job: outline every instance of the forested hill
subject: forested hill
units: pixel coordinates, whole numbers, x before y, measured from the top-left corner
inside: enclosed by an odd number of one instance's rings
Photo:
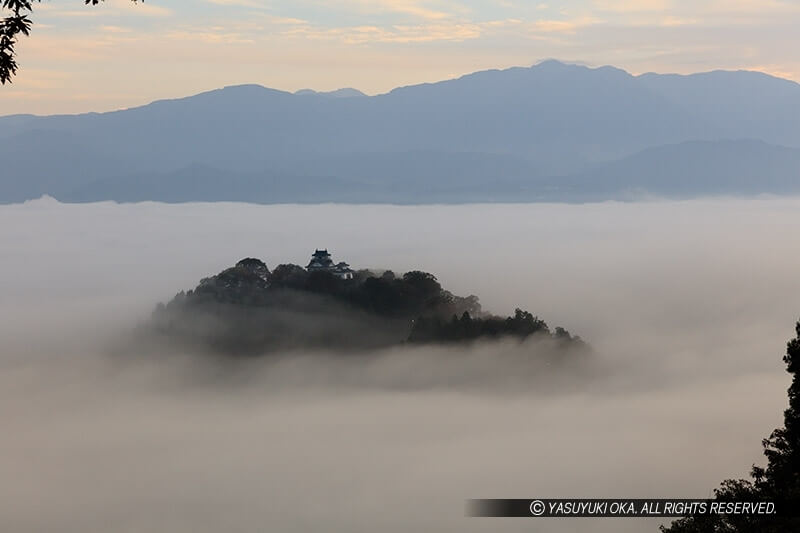
[[[322,348],[328,350],[377,348],[406,343],[465,343],[480,339],[515,338],[521,340],[530,338],[547,339],[559,347],[584,347],[584,342],[561,327],[551,330],[544,321],[520,308],[511,317],[499,317],[483,311],[477,296],[459,297],[444,289],[433,274],[415,270],[398,276],[389,270],[378,273],[367,270],[351,271],[351,279],[344,279],[329,271],[309,271],[295,264],[281,264],[271,271],[262,260],[248,258],[214,276],[203,279],[195,289],[177,294],[168,304],[158,304],[149,326],[161,336],[223,353],[260,354],[283,350]]]

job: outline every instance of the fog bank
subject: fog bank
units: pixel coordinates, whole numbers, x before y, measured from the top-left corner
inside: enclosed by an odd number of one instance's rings
[[[744,475],[760,457],[760,440],[780,423],[788,379],[780,359],[800,309],[800,251],[793,244],[800,198],[637,203],[432,206],[259,206],[239,204],[60,204],[48,199],[0,208],[0,317],[0,402],[4,432],[0,463],[0,523],[10,531],[370,531],[655,531],[657,523],[637,520],[492,520],[463,517],[465,497],[705,497],[722,478]],[[528,358],[526,349],[509,343],[469,348],[392,349],[357,358],[318,353],[228,365],[184,352],[130,359],[108,353],[156,304],[245,257],[260,257],[271,268],[283,262],[305,263],[316,246],[357,268],[430,271],[454,294],[477,294],[486,310],[507,315],[520,306],[585,338],[595,349],[591,361],[555,366]]]

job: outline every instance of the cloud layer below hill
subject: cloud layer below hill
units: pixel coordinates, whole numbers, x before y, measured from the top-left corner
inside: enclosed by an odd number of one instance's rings
[[[4,275],[0,281],[0,397],[4,435],[0,463],[0,517],[12,531],[292,531],[530,531],[530,521],[464,518],[465,497],[705,497],[721,478],[745,475],[752,462],[760,462],[759,440],[780,423],[788,380],[780,359],[798,313],[800,253],[791,246],[800,199],[749,199],[676,202],[398,207],[376,206],[260,206],[236,204],[60,204],[48,199],[0,208],[0,249]],[[184,353],[137,359],[113,357],[107,351],[158,302],[249,255],[263,258],[271,268],[280,262],[304,263],[314,247],[325,247],[355,267],[431,270],[455,294],[478,293],[485,308],[505,315],[519,305],[586,338],[596,350],[593,361],[554,368],[526,360],[519,348],[504,344],[459,350],[437,348],[385,350],[366,360],[313,352],[273,362],[253,361],[227,364]],[[546,521],[541,531],[656,531],[657,522],[602,520]]]

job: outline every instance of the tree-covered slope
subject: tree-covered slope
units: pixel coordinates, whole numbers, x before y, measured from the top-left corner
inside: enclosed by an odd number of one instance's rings
[[[459,297],[444,289],[433,274],[414,270],[398,276],[388,270],[379,274],[366,270],[356,271],[352,279],[342,279],[327,271],[309,271],[295,264],[281,264],[271,272],[261,260],[248,258],[214,276],[203,279],[195,289],[180,293],[166,305],[160,304],[154,312],[149,326],[162,336],[220,352],[258,354],[283,350],[318,348],[333,350],[367,349],[406,343],[448,343],[511,337],[523,340],[530,337],[551,339],[559,346],[583,347],[583,342],[562,328],[551,332],[546,322],[520,309],[511,317],[497,317],[483,311],[476,296]]]

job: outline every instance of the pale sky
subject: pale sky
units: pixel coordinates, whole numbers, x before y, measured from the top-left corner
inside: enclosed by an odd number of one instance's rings
[[[108,0],[103,6],[84,6],[82,0],[47,0],[35,6],[33,33],[18,44],[20,72],[12,85],[0,86],[0,115],[19,113],[45,114],[111,110],[139,105],[158,99],[184,96],[228,85],[254,83],[290,91],[305,88],[328,90],[351,86],[370,94],[383,93],[397,86],[444,79],[482,69],[529,66],[549,57],[596,66],[610,64],[636,74],[649,71],[687,73],[719,69],[750,69],[800,81],[800,0],[566,0],[561,2],[504,0],[150,0],[136,6],[125,0]]]

